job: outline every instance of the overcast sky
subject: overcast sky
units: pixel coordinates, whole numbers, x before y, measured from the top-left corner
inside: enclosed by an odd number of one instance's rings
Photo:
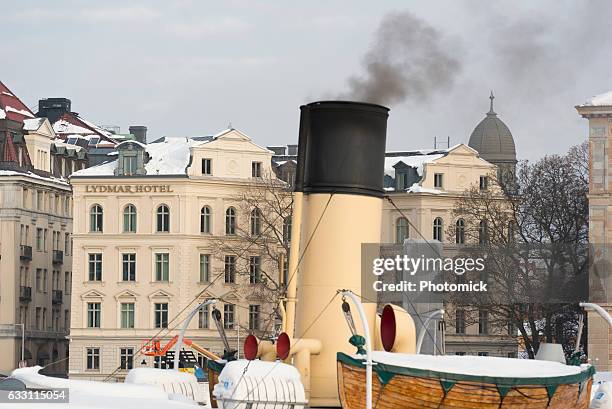
[[[107,0],[103,2],[58,0],[52,2],[0,0],[2,23],[0,30],[0,79],[33,108],[42,97],[70,97],[73,110],[102,125],[118,125],[126,132],[129,125],[147,125],[150,137],[213,134],[230,124],[251,136],[260,146],[296,143],[300,105],[318,99],[347,95],[351,88],[346,80],[367,81],[365,58],[377,58],[383,22],[392,16],[409,17],[385,52],[396,50],[403,55],[385,55],[400,66],[409,66],[404,97],[390,104],[388,150],[432,148],[434,137],[451,138],[451,144],[468,141],[470,133],[488,110],[490,89],[496,94],[495,109],[514,134],[519,158],[535,159],[547,153],[559,153],[587,138],[587,123],[577,115],[574,107],[592,95],[612,90],[612,2],[598,1],[397,1],[233,1],[175,0],[134,2]],[[429,76],[439,57],[442,65],[452,61],[452,68],[440,73],[441,78]],[[426,89],[413,89],[411,74],[426,76]],[[415,25],[428,35],[429,44],[406,29]]]

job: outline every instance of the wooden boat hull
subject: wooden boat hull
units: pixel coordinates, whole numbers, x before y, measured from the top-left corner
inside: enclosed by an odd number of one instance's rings
[[[514,385],[505,389],[498,384],[464,380],[452,380],[452,386],[443,379],[436,377],[409,375],[399,373],[388,376],[374,372],[373,377],[373,407],[379,409],[394,409],[398,408],[413,409],[536,409],[588,409],[592,382],[592,373],[579,382],[557,384],[552,394],[545,385]],[[355,360],[343,354],[339,354],[337,365],[340,401],[344,409],[363,409],[365,405],[366,386],[365,375],[365,368]]]

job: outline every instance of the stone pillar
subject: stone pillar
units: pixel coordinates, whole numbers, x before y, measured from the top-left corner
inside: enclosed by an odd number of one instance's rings
[[[612,140],[612,106],[587,104],[576,107],[578,113],[589,121],[589,238],[591,263],[589,301],[599,304],[612,313],[612,302],[610,298],[612,287],[612,280],[610,276],[612,272],[612,185],[611,180],[612,165],[608,150]],[[588,319],[589,327],[588,350],[589,356],[598,371],[612,371],[612,329],[596,312],[588,312]]]

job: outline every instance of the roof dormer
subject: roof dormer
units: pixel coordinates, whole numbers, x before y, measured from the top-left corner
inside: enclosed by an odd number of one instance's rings
[[[145,175],[146,173],[145,165],[149,158],[148,154],[146,151],[146,145],[139,142],[130,140],[131,141],[125,141],[117,145],[118,163],[117,167],[115,171],[115,175],[122,176],[126,176]]]

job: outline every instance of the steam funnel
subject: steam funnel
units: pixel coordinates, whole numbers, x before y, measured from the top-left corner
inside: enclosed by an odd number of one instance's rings
[[[354,348],[347,342],[351,334],[345,324],[339,296],[327,307],[338,289],[347,289],[361,295],[361,243],[376,243],[380,242],[385,149],[388,108],[372,104],[338,101],[313,102],[301,107],[298,164],[296,175],[296,197],[302,196],[300,217],[293,220],[300,220],[299,254],[301,258],[297,283],[297,302],[295,332],[296,338],[312,338],[320,340],[323,346],[320,354],[311,356],[311,394],[309,402],[311,406],[339,406],[336,372],[336,352],[354,353]],[[373,305],[368,319],[374,334],[375,309]],[[358,332],[363,333],[362,323],[356,323]]]

